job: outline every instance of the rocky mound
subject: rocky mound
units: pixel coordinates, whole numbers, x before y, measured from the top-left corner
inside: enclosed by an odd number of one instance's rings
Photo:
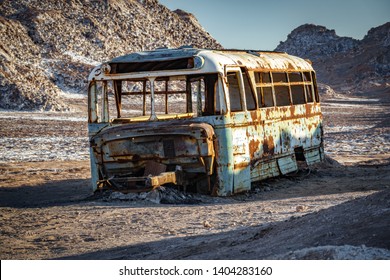
[[[293,30],[288,36],[286,41],[279,44],[276,50],[281,51],[287,51],[292,54],[302,57],[306,57],[310,56],[309,58],[315,60],[323,59],[331,57],[339,53],[347,53],[358,47],[360,41],[347,37],[339,37],[334,30],[330,30],[323,26],[319,26],[312,24],[305,24]]]
[[[93,66],[108,59],[134,51],[149,50],[159,47],[178,47],[182,45],[192,45],[196,47],[218,48],[222,46],[202,28],[194,16],[183,12],[173,12],[155,0],[121,0],[111,1],[81,0],[58,1],[44,0],[3,0],[0,5],[0,70],[0,108],[24,110],[36,109],[51,110],[65,110],[70,108],[62,99],[63,93],[85,93],[86,77]]]
[[[324,83],[341,92],[364,92],[374,90],[382,89],[390,87],[389,81],[390,73],[390,22],[375,28],[372,28],[362,40],[357,40],[347,37],[341,37],[336,34],[334,30],[330,30],[323,26],[319,26],[311,24],[305,24],[293,30],[288,36],[286,41],[280,43],[276,49],[278,51],[285,51],[291,54],[310,59],[317,72],[319,82]]]

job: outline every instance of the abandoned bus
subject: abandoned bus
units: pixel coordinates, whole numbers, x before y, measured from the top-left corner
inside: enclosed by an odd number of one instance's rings
[[[93,190],[108,188],[125,191],[146,191],[165,184],[176,185],[184,189],[224,196],[250,190],[253,182],[298,170],[297,161],[303,161],[309,166],[322,160],[324,156],[323,145],[322,117],[316,83],[315,73],[310,62],[284,53],[274,52],[230,50],[209,50],[183,47],[176,49],[162,49],[134,53],[116,58],[95,68],[89,76],[88,99],[88,123]]]

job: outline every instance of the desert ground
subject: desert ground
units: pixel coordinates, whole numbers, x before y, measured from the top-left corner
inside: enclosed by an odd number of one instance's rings
[[[279,177],[254,184],[253,191],[231,197],[212,197],[203,195],[182,193],[168,189],[162,189],[149,194],[125,195],[118,193],[93,194],[90,185],[89,161],[86,117],[82,110],[74,112],[22,112],[0,111],[0,259],[7,259],[390,259],[390,91],[376,93],[326,96],[322,103],[324,118],[326,161],[321,164],[288,176]],[[73,98],[68,101],[86,108],[84,97]]]

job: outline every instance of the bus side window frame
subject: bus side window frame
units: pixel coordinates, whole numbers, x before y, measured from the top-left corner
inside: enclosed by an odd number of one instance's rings
[[[258,108],[271,108],[276,106],[274,88],[272,80],[272,72],[269,70],[263,71],[265,70],[261,70],[259,71],[254,71],[254,80],[256,87],[256,94],[258,102]],[[270,90],[271,95],[272,105],[267,105],[266,102],[265,94],[265,90]],[[264,75],[261,74],[265,74],[268,75],[269,81],[264,81],[263,79]],[[257,82],[256,75],[258,75],[258,80]]]
[[[226,98],[226,91],[224,86],[222,74],[218,74],[218,79],[215,90],[215,111],[216,115],[225,115],[229,110],[229,109]]]
[[[203,84],[203,93],[199,97],[199,92],[195,92],[198,100],[196,102],[198,106],[199,100],[203,106],[200,108],[196,108],[198,117],[204,116],[217,115],[221,115],[226,114],[227,110],[226,105],[225,91],[224,90],[222,81],[220,73],[215,73],[215,80],[214,84],[210,84],[214,87],[210,92],[211,87],[206,83],[210,82],[209,76],[213,74],[207,74],[198,76],[194,75],[198,78],[194,80],[190,77],[189,81],[192,85],[192,83],[201,81]],[[191,94],[195,93],[191,89]]]
[[[274,98],[274,105],[277,107],[291,106],[292,104],[292,99],[290,85],[288,77],[287,71],[279,70],[275,71],[271,71],[271,80],[273,88]],[[283,75],[285,79],[286,80],[276,81],[274,80],[277,75],[279,76]],[[282,99],[282,94],[284,94],[286,93],[288,94],[284,97],[288,97],[288,103],[287,100]],[[288,91],[284,92],[283,90],[283,89]],[[283,104],[284,101],[286,104]]]
[[[318,90],[316,78],[316,73],[314,71],[310,71],[311,75],[312,82],[312,86],[314,95],[314,100],[316,103],[320,103],[319,95]]]
[[[241,68],[237,66],[225,66],[224,73],[224,79],[227,91],[224,91],[228,94],[225,94],[225,95],[227,99],[227,105],[229,112],[242,112],[247,111],[247,110],[244,85],[243,78],[241,70]],[[231,97],[231,93],[229,89],[228,77],[228,73],[235,73],[237,78],[240,101],[241,109],[239,110],[232,110]]]
[[[291,99],[292,105],[299,105],[306,104],[308,103],[306,89],[307,91],[303,78],[303,73],[300,71],[290,71],[286,74],[288,74],[288,80],[290,89]],[[297,75],[301,79],[296,79]],[[292,82],[291,77],[295,78]],[[302,95],[298,98],[295,97],[298,96]],[[298,91],[301,90],[301,92]]]
[[[311,101],[307,100],[307,103],[319,103],[319,99],[317,85],[315,79],[315,72],[311,71],[303,71],[302,73],[304,78],[306,95],[311,97]],[[309,79],[309,80],[307,79],[308,77]],[[310,90],[309,91],[309,92],[306,91]]]
[[[252,83],[253,79],[251,73],[245,68],[247,67],[241,67],[242,76],[243,80],[244,89],[244,93],[246,104],[246,111],[252,111],[257,110],[258,106],[256,92],[254,89],[253,82]],[[253,108],[249,108],[248,99],[252,99],[253,101]],[[248,92],[247,90],[248,88]]]
[[[89,83],[88,90],[88,122],[91,123],[98,123],[99,121],[99,116],[98,112],[99,108],[98,101],[98,87],[97,83],[99,83],[94,79]]]

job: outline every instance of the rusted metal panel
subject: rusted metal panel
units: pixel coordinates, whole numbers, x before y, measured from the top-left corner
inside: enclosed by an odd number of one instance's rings
[[[113,176],[109,178],[97,181],[101,185],[109,186],[112,189],[120,191],[128,192],[132,192],[149,191],[167,183],[183,185],[185,182],[184,177],[181,171],[174,171],[170,172],[163,172],[156,175],[152,175],[136,177],[117,177]]]
[[[319,149],[313,149],[315,150],[310,150],[304,151],[305,158],[308,165],[312,165],[312,164],[320,162],[320,161],[324,159],[321,158],[321,150]]]
[[[261,161],[255,162],[257,163],[252,166],[251,173],[251,177],[253,181],[258,181],[274,177],[281,175],[280,174],[276,160],[272,160],[270,161]]]
[[[145,186],[148,187],[155,188],[164,184],[170,183],[175,184],[181,184],[183,183],[179,181],[180,176],[177,176],[177,172],[173,171],[175,172],[164,172],[154,176],[150,176],[146,178],[146,181]]]
[[[143,172],[144,177],[150,174],[154,177],[146,180],[147,184],[154,186],[155,182],[175,183],[176,177],[173,173],[165,172],[166,166],[179,167],[184,166],[187,172],[195,172],[199,170],[211,175],[213,170],[212,167],[215,153],[213,144],[214,138],[214,132],[211,126],[207,124],[197,123],[188,123],[185,125],[179,122],[169,122],[162,126],[158,126],[154,124],[148,125],[127,125],[109,128],[92,138],[94,158],[97,159],[97,164],[103,174],[113,182],[123,179],[127,176],[127,181],[142,181],[142,175],[140,180],[136,179],[138,173]]]
[[[280,158],[277,160],[280,172],[280,173],[284,175],[295,171],[298,169],[297,163],[294,156],[289,156],[291,157],[284,157]]]
[[[215,185],[213,189],[213,194],[221,196],[228,196],[233,194],[234,178],[234,169],[232,147],[232,129],[225,124],[226,120],[226,117],[223,117],[221,121],[215,129],[217,146],[216,144],[216,168],[215,166],[217,176]]]
[[[246,127],[240,127],[238,124],[237,127],[233,126],[232,131],[232,138],[233,146],[232,144],[233,160],[233,172],[234,176],[233,181],[233,192],[236,193],[248,190],[250,190],[251,186],[250,173],[250,166],[249,143],[249,139]],[[240,118],[244,118],[244,114],[236,114],[235,117],[238,118],[237,123],[244,123]]]
[[[167,167],[166,165],[153,161],[147,161],[145,164],[144,176],[155,176],[160,174],[166,171]]]

